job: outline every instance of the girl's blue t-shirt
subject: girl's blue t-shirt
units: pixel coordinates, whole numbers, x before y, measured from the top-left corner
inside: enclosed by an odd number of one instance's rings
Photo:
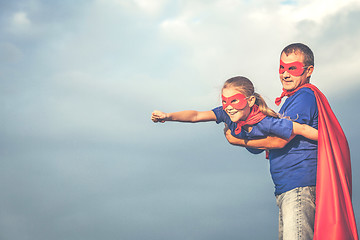
[[[278,195],[298,187],[316,186],[317,152],[317,142],[308,139],[300,135],[293,138],[284,148],[270,150],[269,156],[270,164],[270,171],[275,187],[275,195]],[[279,119],[271,117],[267,117],[258,123],[254,125],[252,131],[247,132],[243,129],[237,136],[234,132],[236,128],[236,123],[232,122],[224,110],[220,107],[213,109],[217,119],[217,123],[224,122],[227,124],[233,136],[244,139],[253,139],[262,138],[273,135],[288,139],[291,135],[292,129],[292,120],[301,124],[306,124],[318,130],[318,110],[315,96],[311,89],[307,88],[302,88],[286,100],[280,110],[280,114],[291,119],[291,121],[287,119]],[[247,148],[251,153],[260,153],[262,150]]]
[[[286,139],[290,138],[293,128],[293,124],[291,120],[280,118],[276,118],[267,116],[262,120],[252,126],[252,130],[248,133],[245,129],[241,129],[241,131],[239,134],[235,134],[235,129],[237,128],[237,124],[231,120],[227,113],[223,110],[222,106],[212,109],[216,116],[216,123],[220,123],[223,122],[227,124],[233,136],[238,138],[251,140],[254,139],[265,138],[270,135],[274,135]],[[263,150],[256,149],[250,148],[246,148],[250,152],[256,154],[263,152]]]

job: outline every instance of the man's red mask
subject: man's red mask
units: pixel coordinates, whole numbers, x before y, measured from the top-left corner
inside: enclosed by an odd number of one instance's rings
[[[301,76],[304,72],[304,68],[306,68],[303,63],[299,62],[300,61],[292,62],[287,64],[280,60],[280,62],[279,73],[282,74],[286,71],[290,74],[294,76]]]
[[[238,93],[239,94],[236,94],[227,98],[222,95],[222,99],[223,109],[225,110],[229,105],[236,109],[240,110],[245,108],[245,107],[247,103],[246,97],[242,94]]]

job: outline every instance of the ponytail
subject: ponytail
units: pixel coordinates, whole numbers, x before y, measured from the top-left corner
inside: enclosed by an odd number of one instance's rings
[[[265,101],[259,93],[254,92],[253,96],[257,97],[256,98],[255,104],[259,106],[259,110],[264,114],[268,116],[274,117],[275,118],[279,118],[279,116],[275,111],[268,107]]]

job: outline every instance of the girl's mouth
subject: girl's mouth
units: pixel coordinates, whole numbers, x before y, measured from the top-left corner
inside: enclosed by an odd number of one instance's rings
[[[237,111],[231,111],[233,112],[228,112],[229,115],[234,115],[239,112]]]

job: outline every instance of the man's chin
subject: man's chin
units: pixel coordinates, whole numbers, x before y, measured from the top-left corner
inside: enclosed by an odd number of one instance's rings
[[[295,86],[292,84],[288,84],[284,83],[282,84],[284,89],[287,91],[291,91],[295,89]]]
[[[293,91],[295,89],[293,88],[283,88],[287,91]]]

